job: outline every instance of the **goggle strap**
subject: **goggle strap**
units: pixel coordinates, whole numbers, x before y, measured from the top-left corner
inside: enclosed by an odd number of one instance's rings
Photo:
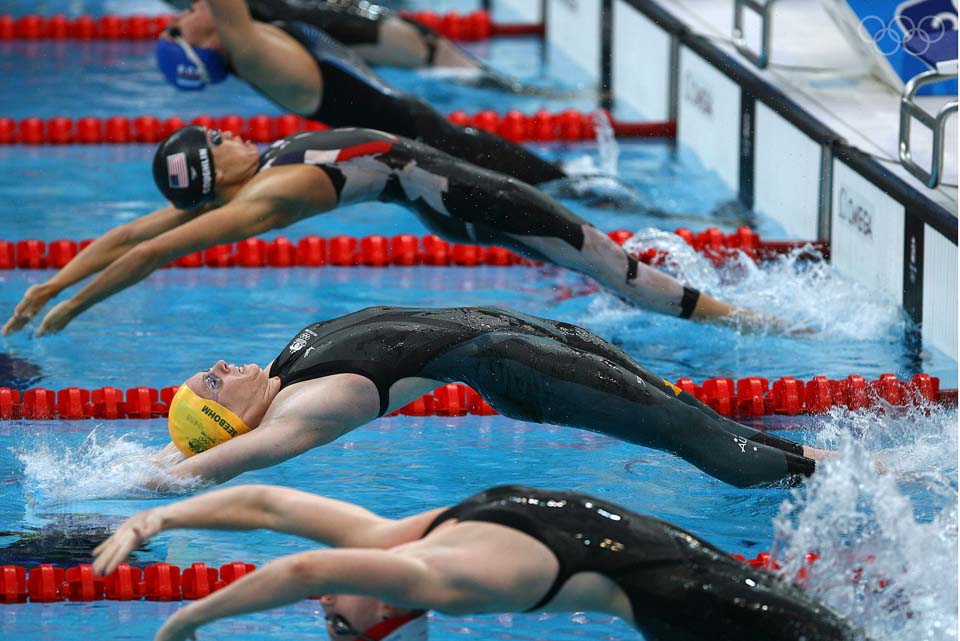
[[[196,53],[192,46],[188,43],[180,36],[175,36],[174,40],[181,48],[187,57],[197,68],[201,78],[204,83],[210,85],[210,78],[206,66]]]

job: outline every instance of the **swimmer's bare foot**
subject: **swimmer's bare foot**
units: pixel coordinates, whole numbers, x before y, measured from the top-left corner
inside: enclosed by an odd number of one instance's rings
[[[878,475],[885,475],[888,473],[888,469],[886,465],[883,461],[878,458],[874,458],[873,461],[874,469]]]
[[[775,315],[764,312],[742,309],[735,309],[720,320],[744,334],[775,334],[791,336],[804,336],[814,334],[814,329],[806,327],[791,327],[788,321]]]
[[[807,446],[803,446],[803,456],[814,460],[818,462],[829,460],[834,460],[838,457],[838,453],[835,451],[827,450],[823,450]]]

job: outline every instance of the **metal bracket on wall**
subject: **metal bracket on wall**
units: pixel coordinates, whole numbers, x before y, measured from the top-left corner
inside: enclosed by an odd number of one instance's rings
[[[773,7],[777,0],[734,0],[734,21],[732,38],[735,47],[742,55],[755,64],[758,68],[763,69],[768,66],[771,48],[772,12]],[[761,32],[760,52],[756,52],[750,48],[746,41],[744,30],[744,8],[749,8],[760,16]]]
[[[945,123],[948,117],[958,111],[958,102],[954,101],[944,104],[936,115],[930,114],[913,101],[917,91],[923,86],[934,83],[957,79],[956,64],[954,60],[954,70],[950,73],[943,73],[937,70],[932,70],[919,74],[906,83],[901,98],[900,110],[899,157],[902,164],[909,172],[920,180],[929,188],[935,188],[940,184],[944,154]],[[929,172],[914,161],[910,144],[912,120],[916,120],[932,133],[933,146]]]

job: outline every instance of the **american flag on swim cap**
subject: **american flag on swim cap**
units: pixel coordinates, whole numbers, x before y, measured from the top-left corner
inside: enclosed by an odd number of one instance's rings
[[[184,152],[174,153],[166,157],[168,176],[168,180],[170,188],[186,188],[189,186],[188,173],[185,156]]]

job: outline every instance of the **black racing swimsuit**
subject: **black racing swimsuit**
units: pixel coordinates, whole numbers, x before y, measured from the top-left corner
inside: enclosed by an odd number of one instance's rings
[[[426,65],[432,64],[436,46],[435,41],[440,36],[437,32],[417,22],[395,14],[385,7],[365,1],[351,0],[248,0],[247,4],[254,19],[266,22],[295,20],[308,23],[321,29],[340,43],[347,46],[360,45],[376,45],[380,39],[379,30],[386,18],[395,17],[411,25],[421,34],[428,49]]]
[[[446,520],[479,521],[503,525],[533,537],[552,551],[560,567],[552,586],[529,611],[538,611],[548,604],[571,577],[580,572],[596,572],[616,583],[628,597],[636,625],[648,641],[705,640],[720,641],[854,641],[860,634],[832,611],[770,573],[747,566],[709,544],[664,521],[637,514],[609,502],[578,493],[550,491],[520,486],[505,486],[488,489],[446,510],[431,523],[424,536]]]
[[[388,18],[404,22],[418,32],[420,41],[426,49],[424,66],[434,66],[438,46],[443,36],[433,29],[396,13],[385,7],[362,0],[248,0],[248,6],[254,19],[265,22],[288,21],[304,22],[320,29],[346,47],[379,45],[381,38],[381,29]],[[458,53],[463,57],[471,59],[476,69],[481,71],[480,75],[469,79],[463,78],[457,80],[481,88],[488,88],[515,93],[550,96],[551,92],[527,86],[491,67],[461,48]]]
[[[308,23],[321,29],[341,43],[348,46],[358,44],[376,44],[379,40],[379,28],[383,19],[392,14],[382,6],[370,3],[353,0],[248,0],[247,3],[252,17],[257,20],[266,22],[295,20]]]
[[[328,175],[336,188],[340,205],[377,199],[412,206],[424,224],[441,236],[454,242],[504,245],[536,259],[546,259],[515,237],[529,235],[561,238],[579,250],[583,244],[582,225],[588,223],[533,187],[498,173],[481,169],[418,142],[363,128],[299,133],[277,141],[260,156],[261,171],[277,165],[307,164],[319,167]]]
[[[378,387],[381,416],[390,406],[389,390],[394,383],[410,376],[468,384],[480,393],[499,413],[518,420],[569,426],[593,431],[636,444],[674,453],[720,480],[742,487],[773,483],[813,473],[815,462],[802,456],[802,445],[754,430],[723,417],[693,397],[649,372],[624,352],[581,327],[498,308],[482,307],[435,309],[373,307],[304,328],[275,359],[268,375],[280,377],[282,387],[339,373],[356,373],[369,379]]]
[[[273,23],[300,43],[317,62],[323,82],[322,99],[316,111],[305,116],[333,127],[360,127],[380,130],[420,141],[476,165],[501,172],[531,184],[537,184],[565,177],[563,171],[524,148],[481,130],[453,125],[439,112],[422,100],[390,86],[377,76],[359,56],[316,27],[303,21],[279,22]]]
[[[497,172],[482,169],[415,141],[368,129],[341,129],[328,131],[300,133],[277,141],[260,156],[260,170],[287,164],[309,164],[322,169],[334,184],[340,205],[377,199],[411,207],[427,227],[450,242],[502,245],[533,259],[556,262],[538,251],[524,238],[530,236],[560,239],[579,251],[584,243],[583,229],[587,222],[535,188]],[[647,306],[660,312],[687,318],[694,312],[701,293],[628,256],[625,278]]]

